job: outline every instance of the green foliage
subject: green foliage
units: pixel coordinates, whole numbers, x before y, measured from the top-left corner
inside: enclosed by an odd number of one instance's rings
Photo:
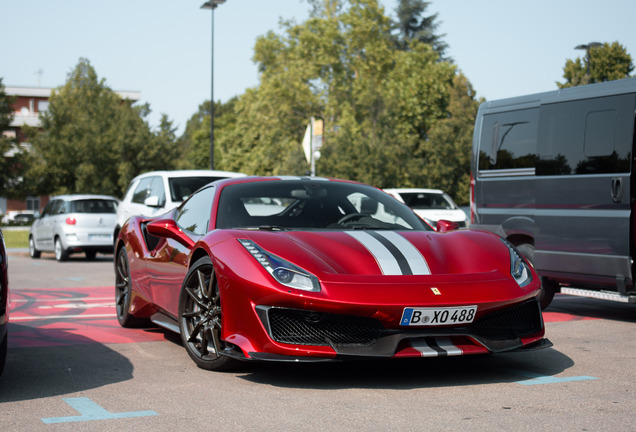
[[[441,59],[446,59],[446,50],[448,46],[443,40],[444,35],[437,34],[439,23],[436,22],[438,14],[428,16],[424,16],[425,11],[431,3],[423,0],[399,0],[396,11],[397,19],[394,26],[398,33],[396,37],[398,45],[401,49],[407,49],[410,42],[415,40],[431,46],[438,54]]]
[[[627,78],[634,69],[631,56],[622,45],[617,42],[610,43],[605,43],[597,47],[593,47],[589,49],[589,66],[588,63],[587,52],[583,58],[577,58],[574,60],[567,59],[563,76],[567,82],[563,83],[557,83],[558,88],[564,88]]]
[[[124,100],[106,85],[104,80],[99,80],[95,71],[87,59],[80,59],[78,65],[69,73],[67,82],[51,94],[48,112],[42,115],[42,125],[40,129],[32,129],[28,131],[32,145],[28,171],[22,188],[35,194],[84,193],[99,193],[121,196],[131,178],[143,172],[158,169],[172,169],[179,154],[172,124],[164,114],[158,133],[153,133],[145,120],[150,111],[147,105],[135,106],[128,100]]]
[[[246,91],[215,119],[215,165],[219,161],[219,169],[266,175],[290,174],[305,175],[310,169],[300,145],[311,116],[325,121],[325,141],[317,167],[317,174],[361,181],[380,187],[444,187],[462,204],[468,201],[469,162],[473,127],[478,105],[471,86],[453,64],[440,58],[441,41],[436,45],[424,41],[425,29],[432,31],[434,16],[429,20],[421,17],[427,2],[400,2],[413,6],[409,13],[417,21],[398,44],[394,34],[395,24],[375,0],[311,0],[312,14],[304,23],[282,22],[282,34],[270,32],[257,39],[253,58],[260,72],[259,85]],[[187,140],[192,151],[204,155],[209,145],[209,123],[206,119],[204,107],[188,123]]]
[[[25,149],[18,145],[16,138],[5,136],[4,132],[8,130],[13,118],[13,113],[12,106],[14,98],[6,94],[2,78],[0,78],[0,196],[12,198],[21,198],[22,196],[19,186],[25,169]]]

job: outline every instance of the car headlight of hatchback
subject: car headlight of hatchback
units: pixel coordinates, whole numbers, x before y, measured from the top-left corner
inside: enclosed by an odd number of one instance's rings
[[[313,275],[293,264],[277,256],[266,251],[251,240],[243,239],[238,240],[246,249],[267,271],[276,281],[285,286],[299,290],[316,292],[320,291],[320,284],[316,276]]]
[[[532,273],[528,265],[525,260],[515,247],[510,244],[509,242],[504,239],[500,239],[508,248],[510,255],[510,269],[511,275],[521,288],[529,284],[532,280]]]

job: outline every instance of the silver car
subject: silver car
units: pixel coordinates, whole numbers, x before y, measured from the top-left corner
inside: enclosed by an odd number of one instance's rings
[[[73,253],[83,252],[88,259],[94,259],[97,253],[113,253],[113,231],[116,224],[116,215],[118,200],[112,196],[100,195],[60,195],[52,198],[43,211],[40,217],[35,220],[31,227],[29,237],[29,253],[32,258],[39,258],[42,252],[54,252],[57,261],[64,261]]]

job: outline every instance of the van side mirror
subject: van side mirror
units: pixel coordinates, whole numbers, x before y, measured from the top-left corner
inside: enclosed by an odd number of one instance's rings
[[[459,225],[458,223],[447,220],[439,220],[436,225],[436,231],[442,233],[447,232],[454,231],[459,229]]]

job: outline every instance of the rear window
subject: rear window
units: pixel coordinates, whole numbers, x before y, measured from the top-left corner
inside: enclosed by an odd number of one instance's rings
[[[428,193],[418,192],[408,193],[404,192],[400,194],[406,205],[413,209],[422,210],[434,209],[438,210],[442,209],[446,210],[451,209],[456,209],[456,207],[445,195],[437,193]]]
[[[68,213],[116,213],[117,203],[115,200],[99,199],[87,199],[83,200],[78,200],[67,202]]]
[[[211,176],[207,176],[205,177],[177,177],[168,179],[171,196],[173,202],[181,202],[188,198],[191,194],[211,182],[218,180],[224,179],[227,177]]]

